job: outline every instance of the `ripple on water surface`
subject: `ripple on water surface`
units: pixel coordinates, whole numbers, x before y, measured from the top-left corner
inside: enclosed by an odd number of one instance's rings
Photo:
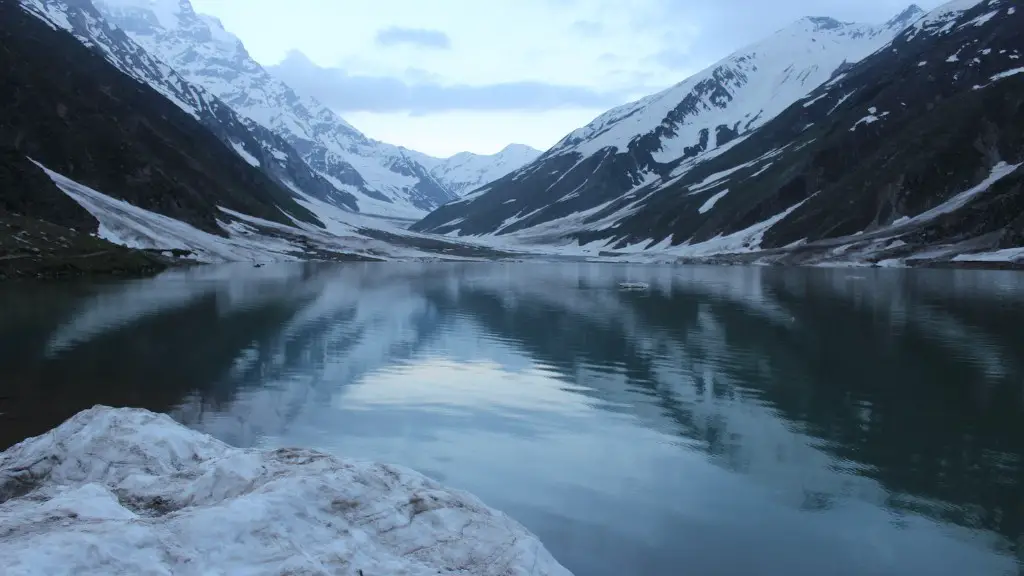
[[[46,429],[93,403],[135,405],[168,412],[182,422],[239,446],[307,445],[358,458],[398,462],[472,492],[526,524],[565,565],[580,575],[773,574],[799,575],[1018,574],[1024,539],[1024,281],[1020,274],[991,272],[614,266],[573,263],[554,265],[307,265],[206,267],[132,282],[0,286],[0,323],[0,433],[5,446]],[[645,290],[620,290],[620,282],[645,282]]]

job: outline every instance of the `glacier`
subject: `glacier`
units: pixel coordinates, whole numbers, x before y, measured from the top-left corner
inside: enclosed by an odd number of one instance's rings
[[[467,493],[445,487],[418,473],[398,466],[349,460],[310,450],[290,448],[272,450],[238,449],[177,423],[168,416],[141,409],[96,406],[79,413],[44,435],[28,439],[0,454],[0,558],[4,558],[4,573],[12,576],[55,575],[343,574],[368,576],[381,574],[432,575],[440,573],[488,576],[572,576],[525,527]]]

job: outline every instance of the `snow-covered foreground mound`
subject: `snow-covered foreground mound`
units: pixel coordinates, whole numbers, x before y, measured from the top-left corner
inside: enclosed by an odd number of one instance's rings
[[[117,409],[99,406],[83,411],[47,434],[27,440],[0,454],[0,557],[5,575],[113,574],[279,575],[283,574],[408,575],[464,574],[481,575],[569,575],[523,526],[466,493],[450,490],[413,471],[394,466],[348,461],[310,450],[282,449],[271,451],[237,449],[180,425],[167,416],[136,409]]]

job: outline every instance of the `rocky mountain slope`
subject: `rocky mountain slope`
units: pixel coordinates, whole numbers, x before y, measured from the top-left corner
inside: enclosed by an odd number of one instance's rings
[[[777,262],[838,259],[888,263],[940,259],[969,260],[1012,260],[1024,255],[1024,142],[1024,36],[1024,14],[1015,3],[997,0],[956,0],[927,15],[897,37],[890,46],[846,71],[839,79],[822,86],[749,137],[717,157],[681,171],[665,185],[642,191],[642,204],[621,200],[594,214],[595,221],[610,216],[615,222],[602,232],[600,225],[580,234],[581,241],[613,237],[615,246],[663,244],[677,245],[679,253],[773,251]]]
[[[294,195],[248,162],[240,153],[220,140],[193,116],[145,83],[125,75],[107,60],[117,60],[108,50],[112,44],[84,42],[65,31],[81,27],[99,30],[89,38],[117,35],[97,21],[88,19],[88,0],[69,0],[44,6],[34,0],[24,5],[14,2],[0,2],[0,66],[5,72],[0,78],[0,89],[7,96],[0,110],[0,144],[16,151],[15,156],[27,157],[55,171],[136,205],[177,219],[215,235],[225,235],[219,221],[232,219],[219,209],[225,208],[285,225],[299,221],[322,226],[313,214],[295,201]],[[62,209],[52,202],[41,200],[44,219],[53,220]],[[126,43],[120,46],[141,65],[154,64]],[[8,163],[13,171],[23,172],[24,160]],[[241,137],[248,134],[242,131],[230,135]],[[65,10],[44,10],[55,5]]]
[[[510,144],[496,154],[486,155],[462,152],[447,158],[437,158],[421,153],[403,148],[404,152],[429,169],[431,175],[455,194],[461,196],[499,179],[533,161],[541,155],[541,151],[525,145]]]
[[[14,148],[0,145],[0,280],[11,277],[63,277],[91,273],[137,274],[157,271],[165,268],[165,262],[159,256],[126,249],[92,236],[100,225],[85,209],[59,190],[46,173]]]
[[[1024,92],[1024,13],[1017,3],[1004,0],[957,0],[932,11],[895,37],[891,44],[837,74],[760,127],[696,158],[675,160],[622,194],[631,172],[619,172],[618,187],[605,183],[603,203],[585,211],[557,209],[559,202],[544,204],[502,223],[497,207],[529,198],[531,175],[561,158],[548,152],[535,164],[493,185],[493,189],[436,212],[416,227],[435,230],[502,231],[531,227],[533,235],[568,238],[606,250],[654,250],[673,256],[792,263],[850,260],[885,264],[946,260],[1013,260],[1024,256]],[[587,179],[566,168],[559,177],[586,188]],[[624,155],[605,148],[597,163],[614,164]],[[643,149],[636,138],[626,148],[635,156]]]
[[[415,217],[457,197],[430,174],[429,170],[400,148],[368,138],[316,100],[298,94],[252,59],[238,39],[226,31],[217,19],[195,13],[188,0],[97,0],[96,5],[105,18],[193,84],[204,87],[242,115],[282,136],[301,154],[306,163],[339,191],[352,194],[357,200],[360,211],[371,214],[406,217]]]
[[[570,134],[534,162],[489,185],[474,196],[445,206],[416,225],[416,229],[446,233],[457,230],[464,234],[508,233],[594,208],[669,175],[675,164],[719,150],[759,127],[814,88],[827,80],[838,70],[876,51],[923,13],[913,5],[887,23],[878,26],[844,23],[828,18],[804,18],[763,41],[743,49],[690,78],[662,92],[612,110]]]
[[[150,55],[122,31],[109,25],[89,0],[20,0],[27,9],[74,35],[80,42],[97,51],[108,61],[128,76],[148,85],[195,118],[250,164],[259,168],[287,190],[298,188],[307,194],[335,205],[355,210],[357,205],[353,196],[336,190],[327,180],[313,172],[294,148],[272,131],[238,114],[205,89],[188,82],[162,62]]]

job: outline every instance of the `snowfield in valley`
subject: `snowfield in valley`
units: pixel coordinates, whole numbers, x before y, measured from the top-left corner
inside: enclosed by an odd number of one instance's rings
[[[120,409],[98,406],[82,412],[46,434],[26,440],[0,454],[0,550],[7,576],[54,575],[260,574],[435,575],[440,573],[488,576],[570,576],[525,527],[468,494],[449,489],[411,470],[389,465],[351,461],[308,450],[282,449],[271,451],[237,449],[179,424],[169,417],[138,409]]]

